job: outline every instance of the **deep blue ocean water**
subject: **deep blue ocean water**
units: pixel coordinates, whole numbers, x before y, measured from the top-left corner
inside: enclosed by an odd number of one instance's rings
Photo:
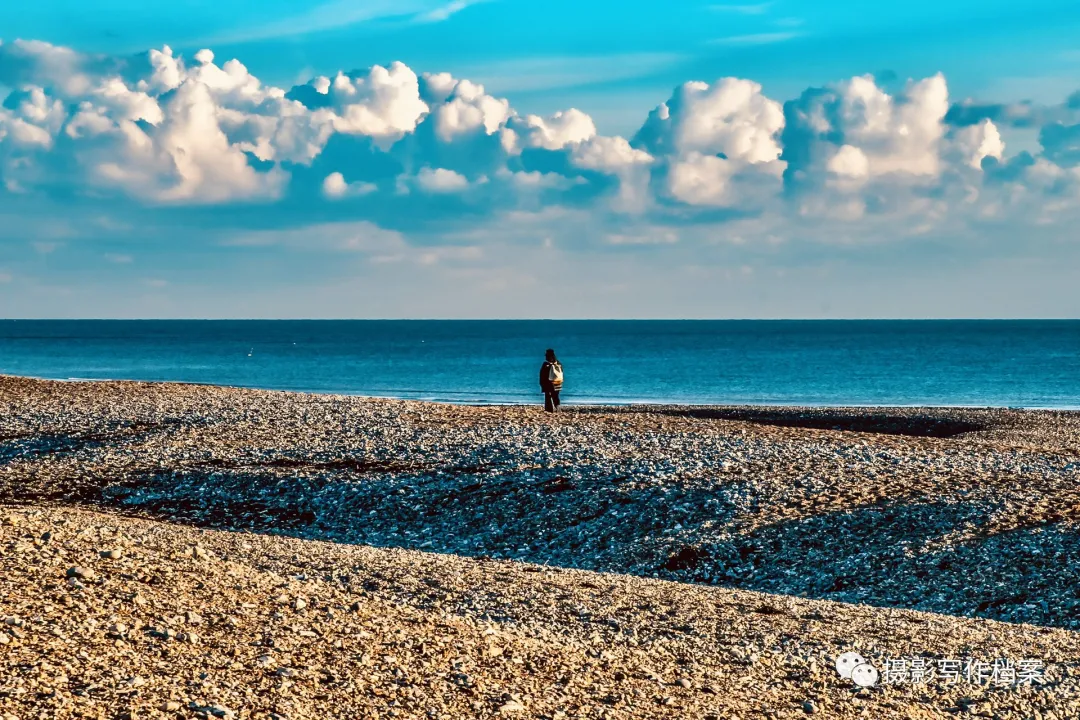
[[[0,373],[62,379],[125,379],[182,381],[276,389],[396,397],[469,403],[540,402],[537,375],[546,347],[555,347],[566,369],[566,403],[685,403],[849,405],[952,405],[1080,408],[1080,321],[47,321],[0,321]]]

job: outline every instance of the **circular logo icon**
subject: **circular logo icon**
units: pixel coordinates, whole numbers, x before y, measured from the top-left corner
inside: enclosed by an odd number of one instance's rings
[[[868,688],[876,685],[879,679],[879,673],[877,669],[868,663],[865,662],[854,667],[851,671],[851,680],[858,686],[862,688]]]
[[[853,669],[859,665],[863,665],[867,663],[866,659],[857,652],[846,652],[838,657],[835,662],[835,667],[840,676],[845,679],[851,679]]]

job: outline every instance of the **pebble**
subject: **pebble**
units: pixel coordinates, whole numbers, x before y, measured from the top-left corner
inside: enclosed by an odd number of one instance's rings
[[[120,559],[123,555],[123,551],[120,549],[107,549],[99,552],[99,556],[104,559]]]
[[[511,700],[501,705],[498,709],[500,713],[504,713],[521,712],[525,710],[525,706],[519,702]]]
[[[83,581],[94,581],[97,577],[96,572],[87,568],[76,566],[68,569],[66,573],[67,578]]]

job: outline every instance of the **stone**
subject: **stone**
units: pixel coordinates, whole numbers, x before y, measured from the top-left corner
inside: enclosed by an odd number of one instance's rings
[[[90,569],[78,566],[75,566],[68,569],[65,576],[70,579],[75,579],[81,581],[93,581],[97,576],[96,572]]]
[[[120,559],[123,555],[123,550],[116,548],[118,549],[111,549],[103,550],[99,552],[99,556],[103,559],[114,559],[112,560]]]
[[[148,628],[148,632],[151,636],[166,640],[178,639],[175,631],[170,628],[161,626],[157,626]]]
[[[498,708],[499,713],[506,713],[521,712],[525,710],[525,706],[521,703],[514,700],[509,700]]]

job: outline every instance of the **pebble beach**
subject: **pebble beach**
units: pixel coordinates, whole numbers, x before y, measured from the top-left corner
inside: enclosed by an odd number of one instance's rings
[[[687,407],[567,407],[556,416],[535,407],[479,407],[191,385],[124,382],[68,383],[0,376],[0,718],[18,718],[654,718],[1080,718],[1080,412],[991,409]],[[1031,683],[930,679],[857,687],[833,668],[837,655],[856,650],[880,668],[901,657],[1036,660],[1041,674]]]

